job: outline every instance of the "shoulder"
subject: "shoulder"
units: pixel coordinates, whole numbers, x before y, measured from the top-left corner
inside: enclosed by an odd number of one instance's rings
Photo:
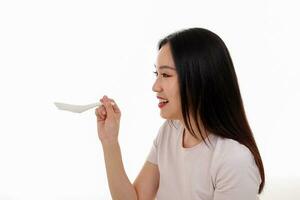
[[[253,183],[258,184],[261,182],[260,178],[260,174],[253,155],[250,150],[246,146],[242,144],[237,141],[231,139],[219,137],[216,146],[213,158],[213,163],[212,172],[214,179],[215,183],[228,183],[233,181],[236,182],[242,182],[246,180],[246,179]]]
[[[239,142],[232,139],[224,138],[219,137],[219,138],[216,145],[214,155],[215,162],[217,167],[227,166],[228,167],[237,168],[241,167],[250,166],[256,167],[256,165],[254,157],[252,153],[249,149],[249,148]]]
[[[220,162],[224,162],[229,160],[232,161],[244,161],[246,162],[252,160],[253,158],[251,151],[244,145],[232,139],[224,138],[219,137],[218,141],[217,142],[215,152],[215,156],[217,156],[220,158],[218,159]]]
[[[212,182],[214,189],[214,195],[216,199],[239,199],[250,200],[257,199],[258,192],[261,181],[259,170],[255,162],[254,157],[249,149],[244,145],[234,140],[230,139],[218,138],[217,144],[214,152],[212,165],[211,170],[211,174]]]

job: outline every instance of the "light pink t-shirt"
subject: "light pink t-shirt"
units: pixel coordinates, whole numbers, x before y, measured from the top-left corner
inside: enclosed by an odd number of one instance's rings
[[[152,148],[146,160],[158,165],[160,175],[159,186],[156,198],[159,200],[255,200],[259,199],[257,194],[261,180],[258,168],[251,153],[247,147],[234,140],[224,138],[211,134],[205,140],[209,146],[209,148],[202,142],[190,148],[183,148],[182,143],[183,127],[180,121],[176,120],[173,124],[170,120],[166,120],[159,129],[157,136],[154,141]],[[211,145],[208,140],[210,138]]]

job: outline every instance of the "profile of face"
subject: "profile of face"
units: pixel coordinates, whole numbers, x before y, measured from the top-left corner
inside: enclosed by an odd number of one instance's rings
[[[156,70],[156,74],[157,76],[152,88],[153,91],[157,93],[156,96],[169,101],[165,104],[159,108],[161,117],[165,119],[176,120],[181,119],[181,104],[179,91],[178,78],[177,73],[170,49],[169,43],[166,43],[159,51],[157,57],[155,66]],[[157,99],[160,101],[162,99]]]

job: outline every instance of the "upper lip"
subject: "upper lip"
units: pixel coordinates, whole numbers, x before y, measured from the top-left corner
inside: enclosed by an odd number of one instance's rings
[[[156,97],[159,99],[161,99],[168,100],[159,96]]]

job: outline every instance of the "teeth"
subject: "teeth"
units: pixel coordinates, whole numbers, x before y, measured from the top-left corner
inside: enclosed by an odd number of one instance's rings
[[[159,99],[160,103],[167,103],[168,101],[169,100],[164,100],[160,99],[160,101]]]

